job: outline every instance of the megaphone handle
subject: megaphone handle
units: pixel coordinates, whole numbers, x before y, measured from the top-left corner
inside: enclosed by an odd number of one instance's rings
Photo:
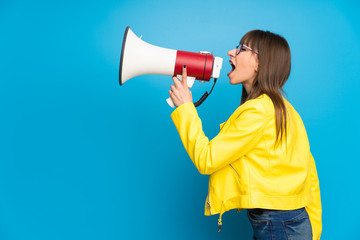
[[[188,75],[187,80],[187,84],[190,89],[193,85],[195,80],[195,77],[189,77]],[[166,100],[170,107],[174,108],[175,106],[171,98],[170,97],[166,99]],[[182,75],[177,75],[177,77],[181,82],[182,80]]]

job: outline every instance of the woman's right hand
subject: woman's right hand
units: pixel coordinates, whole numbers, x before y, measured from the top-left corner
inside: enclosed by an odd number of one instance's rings
[[[169,93],[174,105],[178,107],[185,103],[189,102],[193,102],[192,95],[192,94],[187,84],[187,74],[186,65],[184,65],[182,71],[182,81],[180,82],[177,77],[173,76],[174,85],[171,85],[171,90],[169,90]]]

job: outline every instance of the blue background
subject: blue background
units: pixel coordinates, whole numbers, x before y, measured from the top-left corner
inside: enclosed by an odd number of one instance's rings
[[[199,174],[186,153],[170,117],[172,109],[165,103],[172,77],[151,75],[140,76],[130,80],[120,87],[118,83],[118,71],[123,35],[127,25],[146,42],[163,47],[195,52],[207,50],[224,59],[223,70],[212,94],[198,109],[206,135],[211,139],[218,133],[220,123],[224,122],[239,105],[242,86],[231,86],[226,75],[231,70],[226,53],[235,47],[242,36],[248,31],[254,29],[269,30],[282,35],[288,40],[292,53],[292,72],[285,88],[289,100],[302,117],[306,127],[319,176],[323,209],[323,239],[355,239],[360,237],[357,224],[359,189],[359,112],[360,48],[359,2],[355,1],[305,1],[291,3],[287,1],[162,1],[0,1],[0,240],[51,239],[251,239],[252,230],[245,211],[238,213],[234,210],[223,214],[223,232],[217,233],[217,216],[203,216],[208,177]],[[196,83],[192,89],[195,100],[211,88],[211,83]]]

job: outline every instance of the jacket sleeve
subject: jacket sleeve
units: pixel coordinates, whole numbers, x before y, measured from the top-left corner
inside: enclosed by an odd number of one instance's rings
[[[184,146],[192,161],[200,173],[209,175],[218,170],[228,165],[240,157],[244,155],[256,145],[260,140],[267,120],[270,116],[266,116],[264,108],[261,104],[248,104],[239,112],[237,117],[231,122],[229,127],[225,131],[221,131],[217,136],[210,141],[205,135],[202,128],[202,124],[193,103],[185,103],[178,107],[171,115],[171,117],[177,129]]]
[[[321,199],[320,194],[319,181],[316,168],[314,159],[311,153],[310,155],[311,157],[310,161],[311,181],[311,185],[312,203],[309,205],[305,207],[309,215],[312,228],[313,236],[313,240],[319,240],[321,236],[322,228],[322,212]]]

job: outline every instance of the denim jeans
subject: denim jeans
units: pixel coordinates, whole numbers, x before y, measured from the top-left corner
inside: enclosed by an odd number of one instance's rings
[[[307,213],[305,207],[299,209],[293,210],[281,210],[259,209],[248,209],[247,212],[248,217],[253,229],[254,235],[253,239],[258,240],[312,240],[312,229],[309,217]]]

